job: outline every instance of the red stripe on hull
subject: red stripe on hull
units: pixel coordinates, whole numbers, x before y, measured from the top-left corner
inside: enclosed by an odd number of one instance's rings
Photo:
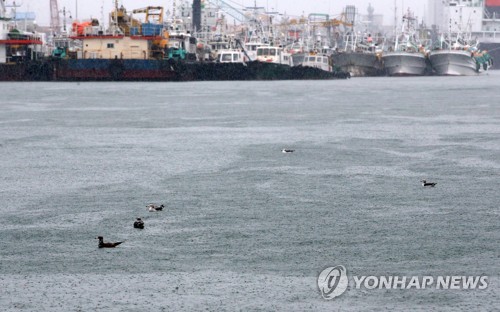
[[[109,70],[81,69],[77,70],[71,69],[59,68],[56,73],[56,79],[67,80],[67,79],[82,80],[114,80]],[[129,71],[125,70],[122,75],[118,78],[121,80],[174,80],[176,77],[176,73],[172,71],[150,70],[131,70]]]
[[[56,75],[57,79],[74,79],[97,80],[103,80],[110,79],[111,76],[108,70],[102,70],[88,69],[90,70],[84,69],[76,70],[61,68],[57,68]]]
[[[167,72],[159,70],[148,70],[146,71],[125,71],[123,74],[123,78],[126,79],[168,79],[173,78],[176,76],[175,72],[171,71],[167,71]]]
[[[86,39],[121,39],[125,37],[122,35],[115,36],[111,35],[90,35],[88,36],[71,36],[68,38],[73,39],[83,40]]]
[[[31,44],[42,45],[43,43],[43,42],[39,40],[31,40],[13,39],[8,39],[6,40],[0,40],[0,44],[4,44],[19,45],[33,45]]]

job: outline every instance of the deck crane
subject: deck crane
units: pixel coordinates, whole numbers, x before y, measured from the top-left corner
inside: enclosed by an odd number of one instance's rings
[[[138,9],[134,9],[132,12],[135,14],[140,13],[142,13],[146,15],[145,20],[147,23],[163,24],[163,7],[159,6],[149,6],[147,7]]]

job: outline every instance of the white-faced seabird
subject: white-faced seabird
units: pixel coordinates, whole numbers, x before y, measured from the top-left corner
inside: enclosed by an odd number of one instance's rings
[[[154,204],[148,204],[150,205],[146,206],[150,212],[163,211],[161,210],[165,207],[164,206],[163,204],[159,206],[157,206]]]
[[[433,187],[438,183],[428,182],[425,180],[421,180],[422,184],[422,186],[427,187]]]
[[[135,222],[134,223],[134,228],[143,229],[144,229],[144,223],[141,218],[137,218]]]
[[[296,150],[291,149],[282,149],[282,153],[292,153]]]
[[[123,242],[104,242],[103,240],[103,236],[98,236],[97,238],[99,241],[98,247],[101,248],[113,248],[121,244]]]

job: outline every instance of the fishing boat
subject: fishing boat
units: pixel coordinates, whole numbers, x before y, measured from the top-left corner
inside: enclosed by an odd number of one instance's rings
[[[43,45],[45,40],[44,35],[36,32],[35,30],[29,31],[17,29],[15,24],[12,19],[7,13],[4,1],[0,1],[0,81],[19,80],[29,79],[34,80],[41,80],[48,79],[49,71],[47,66],[43,59]]]
[[[429,60],[436,75],[463,76],[475,75],[487,70],[493,65],[493,61],[488,52],[479,50],[479,41],[472,38],[471,25],[469,21],[465,27],[462,24],[462,11],[466,6],[456,6],[456,11],[458,11],[458,20],[450,19],[447,33],[441,33],[440,38],[429,54]]]
[[[360,39],[356,32],[348,32],[341,42],[341,48],[337,48],[335,52],[332,55],[333,64],[344,71],[348,72],[355,77],[380,76],[385,74],[383,63],[382,64],[383,39],[373,39],[370,34]]]
[[[452,43],[448,41],[443,47],[432,50],[429,54],[429,59],[436,75],[462,76],[475,75],[487,70],[492,66],[493,60],[487,52],[481,51],[475,46],[458,42]]]
[[[384,48],[385,39],[377,36],[372,36],[371,32],[361,23],[357,23],[358,17],[357,7],[352,6],[346,6],[340,18],[331,20],[331,25],[338,28],[342,27],[345,31],[337,34],[337,45],[332,55],[333,66],[350,73],[352,77],[380,76],[385,74],[381,58],[382,52]],[[370,4],[369,9],[373,10]]]
[[[428,24],[436,25],[437,33],[433,40],[435,44],[431,53],[436,74],[447,75],[475,75],[489,69],[500,69],[500,62],[492,62],[496,59],[500,59],[500,37],[498,33],[500,26],[500,0],[485,0],[481,1],[459,0],[434,1],[430,6],[430,20]]]
[[[426,45],[419,39],[417,31],[417,20],[413,13],[409,9],[403,17],[401,33],[396,35],[393,46],[389,47],[388,51],[383,53],[382,58],[386,73],[390,76],[420,76],[425,75],[428,71],[428,65],[426,55]]]

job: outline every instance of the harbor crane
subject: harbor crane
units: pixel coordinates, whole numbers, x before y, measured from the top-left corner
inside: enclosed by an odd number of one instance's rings
[[[220,0],[208,0],[208,3],[218,6],[225,12],[239,22],[243,22],[247,21],[248,17],[242,12],[233,6],[224,1]]]
[[[59,13],[58,4],[57,0],[50,0],[50,13],[51,21],[50,25],[52,33],[55,33],[60,31],[60,24]]]

